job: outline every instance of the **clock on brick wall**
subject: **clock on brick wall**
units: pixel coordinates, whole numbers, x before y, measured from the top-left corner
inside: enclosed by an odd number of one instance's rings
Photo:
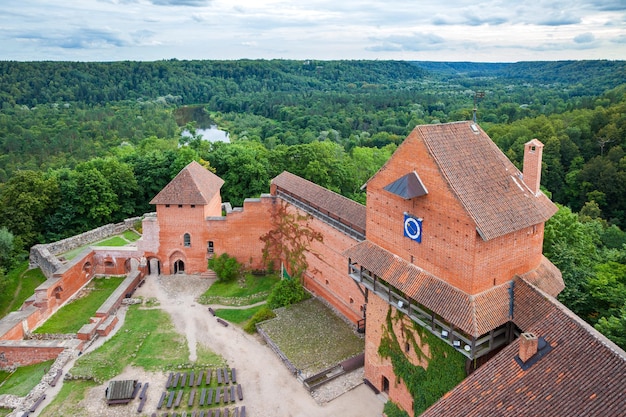
[[[421,243],[422,235],[422,225],[423,219],[415,217],[405,212],[404,219],[404,235],[414,241]]]

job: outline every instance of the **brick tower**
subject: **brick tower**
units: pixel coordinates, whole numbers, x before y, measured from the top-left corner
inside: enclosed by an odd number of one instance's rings
[[[395,379],[389,361],[379,358],[377,352],[381,337],[379,329],[390,306],[443,339],[469,358],[476,359],[513,340],[515,330],[511,323],[513,278],[523,276],[554,296],[564,288],[560,272],[542,254],[544,222],[558,209],[539,189],[542,144],[535,140],[526,145],[526,152],[533,154],[525,158],[531,166],[524,176],[506,157],[478,125],[470,122],[417,126],[385,165],[367,182],[367,211],[366,240],[346,251],[353,279],[368,291],[366,346],[366,377],[382,390],[389,390],[389,381]],[[400,385],[393,395],[402,404],[402,397],[409,401],[408,392]]]

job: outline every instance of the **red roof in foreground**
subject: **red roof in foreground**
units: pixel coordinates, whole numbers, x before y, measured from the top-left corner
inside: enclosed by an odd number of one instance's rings
[[[519,351],[519,342],[515,341],[467,378],[421,415],[422,417],[459,416],[471,417],[522,416],[586,416],[611,417],[626,416],[626,353],[552,297],[521,278],[515,278],[514,321],[522,330],[544,338],[554,348],[537,362],[524,371],[515,359]]]
[[[215,195],[219,193],[221,187],[225,182],[216,175],[205,168],[196,161],[192,161],[175,176],[149,203],[159,205],[164,204],[207,205]]]

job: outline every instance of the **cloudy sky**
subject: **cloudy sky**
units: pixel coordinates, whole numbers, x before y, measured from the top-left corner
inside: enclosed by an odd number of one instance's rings
[[[115,61],[120,60],[279,58],[292,59],[376,59],[501,62],[568,59],[626,59],[626,0],[539,0],[527,1],[505,0],[181,0],[3,0],[0,13],[0,60],[21,60]]]

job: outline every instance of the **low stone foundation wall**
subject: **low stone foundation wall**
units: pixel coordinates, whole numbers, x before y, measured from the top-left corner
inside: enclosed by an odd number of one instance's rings
[[[76,248],[96,242],[121,233],[134,227],[134,224],[142,219],[142,217],[134,217],[115,224],[108,224],[81,234],[58,241],[47,244],[41,244],[33,246],[30,251],[29,262],[29,267],[32,268],[40,267],[46,277],[50,278],[60,269],[63,264],[58,259],[56,255],[67,252]]]

